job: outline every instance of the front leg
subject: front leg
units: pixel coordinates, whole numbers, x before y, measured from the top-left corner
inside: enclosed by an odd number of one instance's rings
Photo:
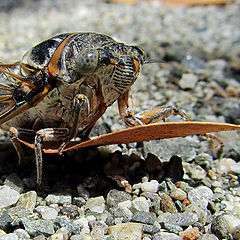
[[[165,119],[172,115],[178,115],[183,119],[186,121],[191,121],[189,117],[182,112],[177,109],[170,106],[163,106],[151,109],[151,110],[146,111],[136,114],[133,112],[129,110],[129,103],[128,103],[130,96],[129,97],[129,92],[125,92],[118,100],[118,106],[120,115],[126,124],[127,125],[131,127],[133,126],[140,125],[144,125],[157,122],[162,120],[165,121]]]

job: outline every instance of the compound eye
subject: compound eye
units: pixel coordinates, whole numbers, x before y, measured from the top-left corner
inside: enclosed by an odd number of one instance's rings
[[[88,50],[81,51],[77,57],[76,60],[75,70],[81,74],[87,74],[91,73],[97,68],[98,64],[99,54],[97,50],[95,49],[86,49]]]

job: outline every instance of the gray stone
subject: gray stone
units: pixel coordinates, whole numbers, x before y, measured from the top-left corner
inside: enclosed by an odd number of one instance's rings
[[[118,190],[113,189],[109,191],[107,195],[106,202],[106,203],[108,207],[112,207],[117,206],[118,203],[121,202],[128,200],[131,200],[132,198],[130,194],[122,191],[118,191]]]
[[[182,238],[177,235],[173,233],[162,232],[158,232],[160,233],[155,234],[152,239],[155,240],[182,240]]]
[[[4,211],[0,216],[0,228],[4,228],[8,226],[13,220],[13,218],[9,215],[7,211]]]
[[[20,240],[30,239],[30,236],[26,230],[22,229],[19,228],[19,229],[14,230],[14,232],[18,237]]]
[[[33,220],[25,218],[25,219],[22,220],[22,222],[26,231],[31,235],[36,236],[39,234],[42,234],[50,236],[51,235],[55,233],[54,228],[54,226],[53,221],[49,221],[41,219],[35,220]]]
[[[206,172],[201,166],[194,164],[190,164],[187,169],[187,173],[191,176],[192,179],[197,180],[203,180],[206,176],[207,173]]]
[[[137,222],[148,224],[153,224],[157,219],[155,214],[151,212],[140,211],[135,213],[134,213],[132,217],[132,221]]]
[[[183,89],[193,89],[198,81],[198,77],[196,75],[188,73],[186,73],[182,75],[182,77],[179,82],[179,86]]]
[[[69,204],[65,204],[62,206],[61,213],[61,214],[66,215],[71,218],[74,218],[79,215],[79,210],[78,212],[79,208],[75,205]]]
[[[0,236],[0,240],[18,240],[19,239],[17,235],[14,233],[11,233],[7,234]]]
[[[62,205],[67,203],[71,203],[72,201],[72,196],[69,194],[49,194],[45,199],[48,204],[57,204]]]
[[[5,185],[0,187],[0,208],[3,208],[8,207],[16,203],[18,200],[20,196],[19,192],[18,192],[15,190]]]
[[[142,211],[149,212],[150,203],[149,202],[145,197],[137,197],[139,198],[134,198],[136,199],[132,200],[132,211],[134,212],[138,211]]]
[[[57,215],[58,215],[58,211],[51,207],[45,206],[37,206],[39,207],[35,208],[36,211],[41,214],[42,218],[46,220],[52,220],[56,219]]]
[[[73,200],[73,204],[77,205],[78,207],[82,207],[86,202],[86,200],[82,197],[74,197]]]
[[[183,228],[178,225],[173,224],[169,223],[164,223],[164,226],[163,227],[170,232],[177,234],[182,231],[183,231]]]
[[[228,237],[228,227],[226,219],[222,216],[224,215],[220,215],[214,219],[212,223],[211,228],[212,233],[216,235],[218,238],[223,239]]]
[[[191,190],[188,194],[188,200],[189,198],[190,202],[195,203],[202,205],[202,207],[207,207],[209,200],[213,197],[213,193],[211,189],[205,186],[201,186]]]
[[[202,235],[199,237],[199,240],[218,240],[218,238],[213,234],[212,234],[207,233]]]
[[[24,187],[24,183],[23,183],[22,179],[19,178],[17,174],[13,173],[14,174],[9,175],[4,182],[4,184],[20,193],[22,192]]]
[[[230,171],[237,174],[240,174],[240,163],[239,162],[230,166]]]
[[[154,222],[154,223],[153,225],[145,224],[143,225],[143,229],[144,233],[147,233],[152,235],[160,231],[161,227],[159,223],[158,222]]]
[[[168,223],[177,225],[182,226],[188,226],[193,224],[197,222],[198,220],[197,214],[185,212],[183,213],[177,213],[173,214],[169,213],[162,213],[162,214],[158,216],[158,222],[161,223]]]

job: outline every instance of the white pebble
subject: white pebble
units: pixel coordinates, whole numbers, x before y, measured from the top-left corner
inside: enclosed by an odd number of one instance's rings
[[[142,211],[149,212],[149,204],[146,198],[144,197],[139,197],[137,198],[132,201],[132,205],[133,211]]]
[[[145,182],[141,184],[141,189],[143,192],[147,192],[156,193],[158,190],[159,184],[157,180],[152,180],[149,182]]]
[[[9,187],[5,185],[0,187],[0,208],[3,208],[8,207],[16,203],[18,200],[20,196],[19,192],[16,191]]]
[[[37,206],[39,207],[35,208],[36,211],[41,214],[42,218],[46,220],[52,220],[56,219],[57,215],[58,215],[58,211],[55,209],[51,207],[45,206]]]
[[[105,209],[105,200],[103,196],[98,196],[100,197],[89,198],[86,202],[86,208],[90,209],[90,211],[98,213],[103,213]]]

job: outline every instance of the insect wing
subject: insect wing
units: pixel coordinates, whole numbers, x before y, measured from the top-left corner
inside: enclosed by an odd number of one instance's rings
[[[0,64],[0,122],[1,124],[6,121],[8,120],[8,116],[14,112],[15,110],[21,106],[26,103],[26,98],[24,98],[32,89],[34,87],[33,84],[27,81],[22,77],[18,75],[21,65],[18,63],[14,64]]]

